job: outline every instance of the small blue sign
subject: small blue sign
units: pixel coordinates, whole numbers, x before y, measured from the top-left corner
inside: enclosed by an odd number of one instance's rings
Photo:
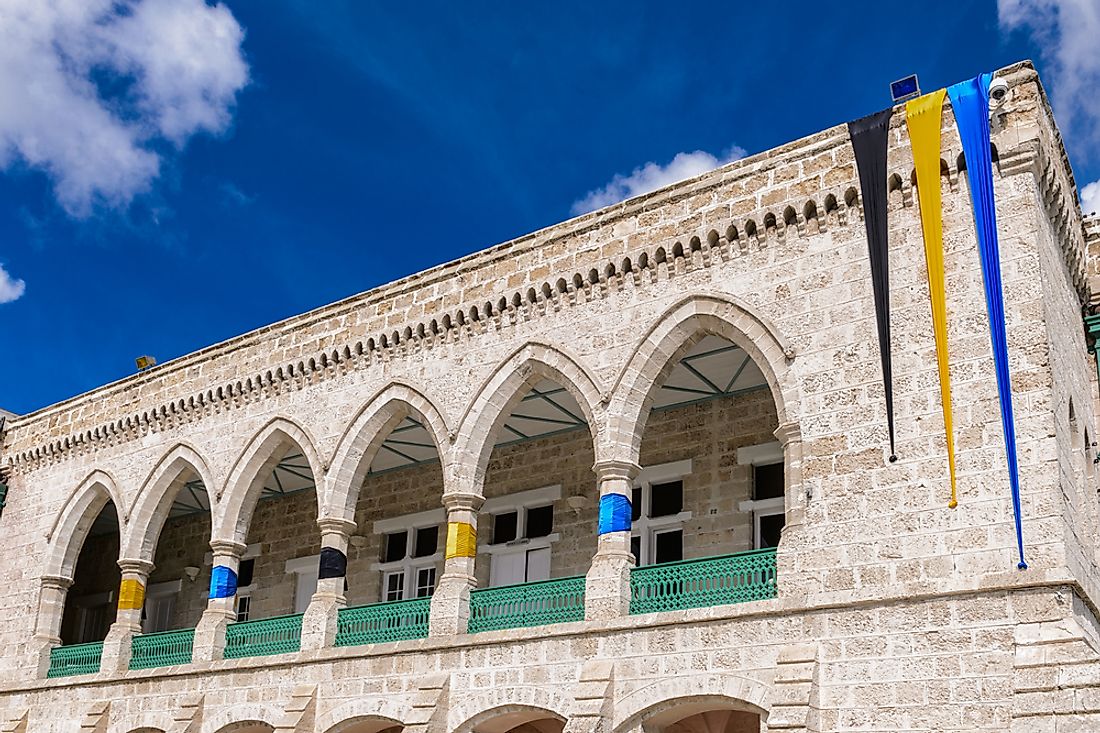
[[[900,103],[916,97],[920,96],[920,90],[918,80],[916,75],[910,75],[892,83],[891,86],[891,93],[894,103]]]

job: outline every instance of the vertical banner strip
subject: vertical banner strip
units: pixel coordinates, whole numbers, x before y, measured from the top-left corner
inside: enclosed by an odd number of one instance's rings
[[[1022,532],[1019,470],[1009,367],[1002,280],[993,185],[989,115],[989,88],[993,75],[985,73],[975,78],[949,87],[948,92],[963,147],[972,202],[989,319],[992,346],[999,396],[1019,556],[1018,569],[1026,569]]]
[[[942,208],[940,184],[941,127],[942,107],[946,91],[942,89],[906,103],[906,115],[917,178],[918,196],[925,253],[944,422],[951,488],[949,507],[954,508],[957,504],[956,475],[946,318],[944,259],[942,235]]]
[[[119,610],[137,610],[143,607],[145,596],[145,588],[143,584],[135,579],[123,579],[120,584],[118,607]]]
[[[230,598],[236,595],[237,587],[237,573],[229,567],[223,566],[216,566],[212,568],[209,598],[211,599]]]
[[[896,462],[891,349],[888,225],[887,159],[889,126],[893,110],[889,108],[848,123],[848,128],[855,156],[861,189],[872,281],[890,446],[890,462]]]
[[[630,498],[621,494],[614,493],[601,496],[599,507],[598,528],[599,535],[615,532],[630,531],[632,522],[632,510]]]
[[[476,531],[471,524],[464,522],[449,522],[448,526],[445,558],[449,559],[457,557],[474,557],[476,553]]]

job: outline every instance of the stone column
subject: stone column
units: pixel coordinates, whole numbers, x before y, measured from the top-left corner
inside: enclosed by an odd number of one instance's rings
[[[444,494],[443,501],[447,511],[447,538],[444,571],[436,587],[431,603],[429,636],[444,636],[466,633],[470,611],[469,607],[470,591],[477,585],[474,573],[477,538],[477,513],[485,499],[477,493],[456,493]]]
[[[195,630],[193,649],[193,662],[206,662],[222,660],[224,651],[227,625],[235,619],[235,602],[238,570],[241,556],[247,548],[245,544],[229,540],[212,540],[211,545],[213,556],[213,566],[210,595],[208,606]]]
[[[36,629],[32,642],[34,659],[38,678],[45,678],[50,664],[50,651],[61,643],[60,634],[67,592],[73,582],[72,578],[60,576],[42,576]]]
[[[347,606],[345,594],[347,551],[351,534],[355,531],[356,525],[353,521],[332,517],[324,517],[317,520],[321,533],[321,557],[317,588],[303,617],[301,645],[303,650],[319,649],[333,646],[335,641],[339,610]]]
[[[122,572],[117,605],[116,618],[104,641],[100,668],[100,672],[109,676],[117,675],[128,670],[131,656],[131,644],[133,636],[141,633],[142,610],[144,606],[146,587],[148,577],[154,568],[153,562],[139,559],[119,559],[118,564]]]
[[[809,488],[802,484],[801,462],[802,458],[802,441],[800,429],[797,423],[790,422],[779,425],[773,434],[782,446],[784,459],[785,503],[786,527],[801,525],[804,521],[806,507],[814,498],[809,492]]]
[[[620,460],[597,461],[594,467],[600,489],[600,516],[597,549],[586,577],[585,590],[585,620],[606,620],[628,615],[630,600],[630,572],[636,561],[631,552],[630,510],[634,481],[641,469],[635,462]],[[627,511],[625,526],[615,508],[620,512]],[[613,521],[612,515],[619,517]]]

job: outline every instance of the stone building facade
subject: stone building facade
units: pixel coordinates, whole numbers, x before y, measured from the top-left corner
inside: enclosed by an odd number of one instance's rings
[[[1073,179],[1039,79],[1027,63],[1001,70],[1011,92],[994,119],[995,181],[1022,484],[1023,528],[1030,568],[1019,571],[983,290],[961,150],[950,111],[944,113],[942,182],[959,506],[948,510],[947,464],[911,155],[902,114],[894,114],[889,158],[894,370],[899,461],[890,463],[867,250],[852,149],[843,125],[220,344],[8,422],[1,447],[8,501],[0,520],[0,732],[257,733],[660,731],[1100,731],[1099,476],[1093,463],[1097,384],[1082,319],[1100,246],[1100,223],[1082,220]],[[597,534],[601,496],[625,496],[634,512],[630,530]],[[317,557],[346,557],[346,574],[324,577]],[[211,593],[211,576],[233,571],[236,593]]]

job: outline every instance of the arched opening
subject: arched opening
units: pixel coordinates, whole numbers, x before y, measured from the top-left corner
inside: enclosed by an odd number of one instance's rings
[[[173,497],[167,498],[169,509],[158,537],[154,538],[155,550],[153,556],[154,570],[149,576],[142,618],[142,633],[154,633],[195,627],[207,605],[211,566],[206,560],[211,532],[210,498],[205,483],[193,467],[185,467],[179,471],[173,482],[179,487]]]
[[[241,721],[228,724],[218,729],[215,733],[274,733],[275,728],[271,725],[260,721]]]
[[[446,534],[446,516],[440,500],[443,492],[443,472],[432,425],[425,416],[407,404],[391,404],[385,412],[393,413],[373,438],[362,459],[365,469],[360,468],[354,514],[357,529],[349,544],[346,593],[349,605],[353,607],[418,599],[428,600],[433,594],[442,569]],[[355,643],[368,643],[366,636]]]
[[[361,716],[335,724],[322,733],[399,733],[403,730],[403,726],[395,721],[375,716]]]
[[[311,466],[299,444],[290,438],[283,438],[272,452],[270,468],[259,476],[261,491],[249,522],[245,543],[247,548],[242,556],[238,576],[238,588],[236,601],[237,621],[254,620],[291,613],[303,613],[317,587],[320,544],[316,527],[317,509],[316,483]]]
[[[643,730],[647,733],[758,733],[762,730],[760,714],[750,710],[699,702],[677,706],[653,717],[644,725]]]
[[[72,575],[73,581],[66,596],[60,629],[61,644],[65,646],[103,641],[116,617],[121,571],[118,564],[120,545],[119,519],[115,503],[108,499],[93,520],[81,545]]]
[[[458,728],[459,733],[562,733],[566,722],[563,717],[549,710],[527,705],[506,705],[500,708],[478,715]]]
[[[778,426],[777,408],[763,372],[744,349],[716,333],[698,332],[684,343],[650,389],[639,454],[641,472],[635,481],[632,500],[632,551],[639,567],[722,556],[777,547],[785,520],[783,449],[773,434]]]

